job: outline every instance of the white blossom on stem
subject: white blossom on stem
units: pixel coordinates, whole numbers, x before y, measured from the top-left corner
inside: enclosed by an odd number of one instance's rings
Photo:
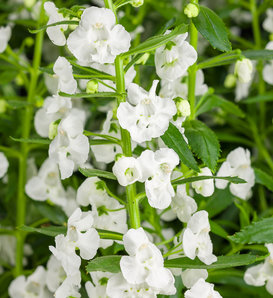
[[[9,164],[8,160],[3,152],[0,152],[0,178],[4,177],[7,172],[9,165]]]
[[[263,69],[263,78],[265,82],[271,85],[273,85],[273,60],[270,60],[269,63],[266,64]],[[270,41],[266,46],[265,50],[266,49],[269,50],[273,50],[273,41]],[[272,27],[273,25],[273,8],[272,10]],[[273,32],[273,29],[272,30]]]
[[[9,41],[11,37],[11,27],[9,26],[5,27],[0,27],[0,53],[3,53],[5,51]]]
[[[193,286],[191,289],[186,291],[185,294],[185,298],[201,298],[199,297],[206,298],[219,298],[223,297],[218,292],[214,290],[214,285],[205,281],[203,278],[200,278]]]
[[[207,180],[202,180],[196,181],[192,183],[192,186],[198,194],[200,194],[205,197],[208,197],[212,195],[214,191],[214,184],[213,179],[205,179]],[[206,167],[201,169],[199,174],[197,175],[200,176],[212,176],[212,173],[208,167]]]

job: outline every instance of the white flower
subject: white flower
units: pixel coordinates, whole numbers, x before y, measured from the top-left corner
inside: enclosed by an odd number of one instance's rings
[[[142,153],[138,159],[142,170],[142,177],[140,181],[143,182],[145,181],[145,190],[147,195],[148,201],[151,206],[155,208],[164,209],[168,207],[171,203],[171,199],[175,194],[172,186],[170,181],[172,172],[175,167],[179,162],[179,158],[177,154],[172,149],[166,148],[162,148],[154,153],[154,152],[150,150],[146,150]]]
[[[93,258],[96,254],[99,247],[100,238],[97,231],[93,228],[93,224],[94,220],[91,211],[86,212],[82,212],[80,208],[77,208],[69,218],[68,221],[68,225],[67,236],[69,240],[73,242],[76,247],[78,247],[80,251],[80,255],[82,259],[89,260]]]
[[[73,76],[72,66],[68,61],[66,58],[59,56],[55,63],[53,67],[54,72],[58,78],[58,90],[66,93],[73,94],[74,94],[77,88],[77,83]]]
[[[238,147],[229,153],[225,162],[221,166],[216,176],[237,176],[240,178],[244,179],[247,183],[237,184],[230,184],[230,190],[232,194],[242,199],[246,200],[249,196],[251,189],[255,183],[255,175],[253,170],[251,167],[250,153],[249,150]],[[226,188],[228,181],[224,180],[216,179],[216,187],[222,189]]]
[[[107,285],[106,291],[107,297],[112,298],[156,298],[157,296],[158,291],[155,290],[145,283],[137,285],[128,283],[121,273],[118,273],[111,277],[108,282]],[[92,298],[96,296],[88,296]],[[106,296],[101,296],[104,297]]]
[[[11,298],[36,297],[39,298],[49,298],[50,294],[48,290],[46,289],[45,284],[46,275],[46,271],[42,266],[38,266],[34,272],[29,276],[26,279],[26,277],[22,275],[13,280],[10,285],[8,291]]]
[[[11,36],[11,27],[9,26],[5,27],[0,27],[0,53],[4,52],[7,46]]]
[[[62,209],[69,218],[75,210],[79,207],[77,202],[76,199],[76,192],[74,188],[70,186],[69,186],[66,191],[66,202],[65,206],[62,206]]]
[[[170,98],[162,98],[156,95],[156,88],[159,81],[155,80],[149,92],[146,91],[134,83],[130,84],[128,88],[128,102],[122,102],[117,109],[117,117],[122,128],[127,129],[130,133],[132,139],[138,143],[141,143],[163,135],[168,128],[170,119],[176,114],[176,105]]]
[[[129,256],[124,256],[121,258],[120,265],[121,271],[125,279],[132,284],[138,284],[147,283],[151,287],[155,289],[160,293],[168,295],[174,294],[176,290],[174,286],[174,278],[169,270],[164,267],[164,261],[160,251],[153,243],[151,243],[142,228],[135,229],[131,229],[124,235],[123,240],[124,246]]]
[[[205,179],[207,180],[202,180],[196,181],[192,183],[192,186],[198,194],[200,194],[205,197],[208,197],[212,195],[214,191],[214,184],[213,179]],[[201,169],[199,174],[197,175],[200,176],[212,176],[212,173],[208,167],[206,167]]]
[[[104,298],[104,297],[109,297],[109,295],[107,296],[106,293],[106,288],[108,281],[108,279],[114,275],[113,273],[97,271],[96,272],[92,272],[90,273],[92,280],[92,284],[90,281],[84,284],[89,298],[98,297]]]
[[[76,30],[70,34],[67,40],[67,44],[69,49],[72,53],[79,61],[87,63],[97,62],[102,64],[105,63],[113,63],[116,56],[129,50],[131,39],[129,33],[120,24],[116,25],[116,21],[114,13],[109,9],[103,8],[91,7],[86,9],[85,9],[81,17],[80,23]]]
[[[185,255],[191,259],[193,259],[197,256],[201,261],[208,265],[211,264],[217,260],[216,256],[212,252],[213,248],[211,240],[209,235],[210,227],[208,217],[208,213],[203,210],[197,212],[191,217],[183,234],[183,238],[182,242]]]
[[[244,280],[247,284],[255,286],[261,286],[265,285],[266,286],[266,290],[272,295],[273,295],[273,245],[272,243],[270,244],[265,244],[270,254],[265,260],[264,263],[259,264],[251,267],[247,269],[244,275]]]
[[[56,247],[52,246],[49,246],[49,250],[51,251],[58,261],[60,261],[63,268],[67,276],[74,276],[78,271],[81,264],[81,259],[75,252],[75,244],[62,234],[55,236],[55,239]]]
[[[186,189],[186,185],[182,184],[177,186],[177,191],[173,199],[172,200],[171,206],[173,213],[174,211],[178,218],[181,222],[188,222],[192,214],[197,211],[197,205],[194,199],[187,195]]]
[[[79,290],[81,286],[81,274],[79,270],[78,270],[76,274],[72,276],[67,276],[66,278],[60,286],[56,291],[54,295],[54,297],[58,298],[71,297],[81,297]]]
[[[59,25],[48,27],[46,30],[47,33],[49,38],[52,42],[54,44],[58,46],[64,46],[66,43],[66,39],[64,34],[63,31],[67,31],[68,25],[64,24],[63,25]],[[49,17],[49,20],[47,24],[48,25],[58,22],[64,21],[66,20],[63,16],[62,14],[58,13],[58,10],[53,2],[45,2],[44,4],[44,8],[46,12]]]
[[[201,278],[205,280],[207,279],[208,275],[208,273],[206,269],[187,269],[182,271],[181,276],[183,284],[188,288],[190,288]]]
[[[269,32],[269,33],[273,33],[273,8],[269,8],[266,10],[266,14],[267,16],[262,25],[264,29],[265,30]]]
[[[46,284],[48,288],[51,292],[55,292],[65,279],[66,278],[66,274],[62,266],[60,261],[58,261],[54,255],[51,255],[47,263],[46,282]]]
[[[235,65],[235,72],[234,70],[235,75],[237,75],[240,82],[242,83],[246,83],[250,82],[252,77],[253,67],[252,63],[249,59],[245,58],[241,59],[243,60],[237,60],[236,64]]]
[[[28,196],[34,200],[42,201],[49,200],[57,205],[64,206],[66,205],[66,194],[64,189],[61,183],[58,167],[56,163],[50,159],[46,159],[42,165],[37,176],[32,177],[27,183],[25,187],[25,190]]]
[[[222,297],[218,292],[214,290],[214,285],[205,281],[203,278],[200,278],[194,285],[191,289],[186,291],[185,294],[185,298],[201,298],[199,297],[206,298],[220,298]]]
[[[0,178],[4,177],[7,172],[9,165],[9,164],[8,160],[4,154],[5,153],[0,152]]]
[[[117,178],[118,181],[120,185],[125,186],[126,186],[140,180],[142,175],[141,170],[140,164],[139,164],[138,160],[132,157],[129,157],[121,156],[115,163],[112,169],[113,173]]]
[[[165,45],[158,48],[155,53],[155,61],[156,71],[158,75],[161,79],[165,79],[171,81],[172,81],[184,75],[189,67],[195,63],[197,59],[197,53],[193,47],[185,40],[187,37],[188,33],[179,35]],[[171,31],[168,31],[167,34]]]
[[[89,149],[89,142],[87,137],[83,135],[83,124],[81,119],[78,119],[74,114],[69,114],[66,118],[61,121],[58,127],[58,134],[51,143],[49,149],[49,157],[53,160],[58,163],[60,169],[61,175],[61,179],[69,178],[73,173],[75,166],[79,166],[85,163],[88,157]]]
[[[266,64],[263,69],[263,77],[264,81],[271,85],[273,85],[273,62],[272,60],[267,62],[270,62]],[[266,49],[271,50],[273,50],[273,41],[271,41],[266,45]],[[273,25],[273,8],[272,10],[272,27]]]

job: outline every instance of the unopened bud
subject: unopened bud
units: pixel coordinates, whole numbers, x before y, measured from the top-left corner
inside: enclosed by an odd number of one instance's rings
[[[34,43],[34,39],[32,37],[28,37],[25,39],[25,43],[27,47],[31,47]]]
[[[272,32],[269,36],[269,40],[272,41],[273,41],[273,34]]]
[[[224,83],[224,87],[227,88],[233,88],[235,86],[236,82],[236,78],[234,74],[228,74],[225,79]]]
[[[144,65],[147,61],[149,58],[150,54],[148,53],[144,53],[146,54],[142,55],[142,57],[137,60],[136,63],[136,64],[140,64]]]
[[[240,82],[244,83],[248,83],[251,79],[253,68],[252,62],[249,59],[245,58],[241,59],[243,60],[237,60],[236,64],[235,65],[235,69],[234,73],[238,78]]]
[[[24,82],[22,77],[20,74],[15,77],[15,82],[17,86],[23,86],[24,84]]]
[[[24,0],[24,5],[28,8],[32,8],[36,2],[36,0]]]
[[[5,112],[7,108],[7,104],[5,100],[4,99],[0,99],[0,112],[1,114],[5,113]]]
[[[178,98],[174,101],[176,101],[177,113],[178,117],[187,117],[191,114],[191,110],[189,102],[186,100],[181,98]]]
[[[49,139],[52,140],[55,138],[58,133],[58,126],[60,122],[60,120],[56,120],[58,121],[51,122],[49,126]]]
[[[143,5],[144,1],[145,0],[132,0],[131,3],[131,5],[135,7],[139,7],[139,6]]]
[[[86,86],[86,93],[93,94],[98,92],[98,81],[96,80],[92,80],[88,81],[88,82]]]
[[[189,18],[193,18],[198,16],[199,12],[199,8],[197,4],[190,3],[185,7],[184,12],[184,14]]]

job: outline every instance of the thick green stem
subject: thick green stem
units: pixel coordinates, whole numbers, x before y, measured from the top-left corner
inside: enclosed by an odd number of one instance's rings
[[[20,226],[25,224],[26,206],[26,197],[24,193],[25,186],[26,180],[26,175],[28,152],[28,143],[21,143],[20,150],[21,155],[19,161],[18,189],[17,201],[16,220],[16,225]],[[36,86],[39,74],[39,68],[41,59],[43,39],[44,32],[39,32],[36,37],[34,53],[33,62],[33,66],[31,72],[30,85],[29,85],[27,101],[30,103],[33,103],[35,95]],[[22,265],[23,257],[23,251],[25,238],[25,234],[20,231],[17,231],[16,262],[15,273],[16,277],[22,273],[23,263]],[[31,127],[31,123],[33,115],[33,106],[29,104],[25,109],[22,119],[22,138],[29,138]]]
[[[138,203],[136,197],[136,184],[131,184],[126,187],[127,203],[128,211],[130,219],[130,224],[132,228],[136,229],[140,227],[140,217]],[[125,83],[123,65],[123,61],[121,57],[117,56],[115,60],[116,82],[116,87],[118,94],[120,94],[117,98],[119,104],[126,101]],[[124,156],[132,156],[131,139],[130,135],[128,131],[121,128],[121,140],[123,152]]]
[[[188,78],[188,99],[190,104],[191,110],[190,120],[191,119],[195,119],[195,94],[196,74],[197,69],[196,64],[196,62],[195,64],[191,66],[188,70],[189,75]],[[189,28],[190,34],[190,44],[196,49],[197,49],[198,37],[198,32],[193,23],[191,19],[190,24],[190,30]]]

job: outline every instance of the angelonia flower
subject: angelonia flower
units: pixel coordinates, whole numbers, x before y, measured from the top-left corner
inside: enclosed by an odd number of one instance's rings
[[[273,268],[273,244],[271,243],[269,244],[265,244],[270,254],[265,260],[263,263],[253,266],[249,267],[246,271],[244,275],[244,281],[249,285],[260,287],[265,285],[266,290],[272,295],[273,295],[273,274],[272,276]]]
[[[249,83],[252,77],[253,67],[252,63],[249,59],[245,58],[241,59],[243,60],[237,60],[235,67],[234,73],[238,78],[241,83]]]
[[[63,25],[59,25],[48,27],[46,30],[48,36],[52,43],[58,46],[64,46],[66,43],[66,36],[65,38],[64,31],[68,30],[68,25],[66,24],[61,24]],[[47,24],[48,25],[58,22],[64,21],[66,20],[61,13],[59,13],[57,8],[53,2],[44,2],[44,8],[48,16],[49,16],[49,20]]]
[[[198,194],[200,194],[205,197],[207,197],[211,196],[214,192],[214,184],[213,179],[207,179],[205,180],[201,180],[193,182],[192,181],[192,186]],[[204,167],[206,168],[202,168],[198,174],[198,176],[212,176],[212,173],[208,167]]]
[[[212,253],[213,248],[211,240],[209,235],[210,227],[208,218],[208,214],[205,210],[195,212],[187,223],[187,227],[184,231],[182,237],[182,242],[185,255],[191,259],[193,259],[197,256],[201,261],[208,265],[209,265],[217,261],[217,257]]]
[[[5,51],[9,41],[11,37],[11,27],[9,26],[5,26],[7,27],[0,27],[0,53],[3,53]]]
[[[79,25],[69,36],[67,40],[67,45],[72,54],[81,62],[89,64],[95,62],[102,63],[113,63],[116,56],[129,50],[131,40],[130,35],[121,24],[116,24],[115,14],[110,9],[93,7],[89,7],[83,11]]]
[[[86,161],[88,157],[89,149],[89,141],[87,137],[83,135],[83,124],[81,119],[70,113],[66,118],[61,121],[58,127],[58,132],[56,136],[51,143],[49,149],[49,157],[57,163],[59,167],[61,174],[61,179],[69,178],[73,173],[75,167],[83,165]]]
[[[271,85],[273,85],[273,61],[271,60],[264,66],[263,71],[263,78],[265,82]],[[265,49],[272,50],[273,50],[273,41],[271,41],[266,45]],[[273,25],[273,8],[272,10],[272,27]]]
[[[247,182],[240,184],[235,184],[231,183],[229,188],[232,194],[244,200],[245,200],[249,197],[251,190],[255,183],[255,176],[254,171],[251,166],[250,154],[249,150],[239,147],[229,153],[225,162],[221,166],[216,176],[237,176],[243,179]],[[226,188],[228,184],[228,181],[224,180],[217,179],[215,184],[217,188],[222,189]]]
[[[120,126],[130,132],[132,140],[138,143],[141,143],[163,135],[168,128],[170,121],[177,111],[174,101],[168,98],[162,98],[156,95],[156,88],[159,81],[155,80],[154,81],[149,93],[136,84],[133,83],[128,86],[128,102],[121,102],[117,110],[117,116]]]
[[[201,278],[205,280],[207,279],[208,275],[208,273],[206,269],[185,269],[187,270],[183,270],[181,274],[182,281],[185,287],[189,288],[193,287],[196,282]]]
[[[188,33],[184,33],[175,37],[172,41],[168,42],[167,44],[156,49],[155,56],[155,60],[156,72],[158,76],[162,79],[166,79],[167,80],[172,81],[184,75],[189,67],[195,63],[197,59],[197,52],[186,40]],[[167,31],[166,34],[170,33],[170,31]]]
[[[158,294],[170,295],[175,294],[176,290],[174,286],[174,278],[170,270],[164,268],[164,262],[160,251],[154,244],[150,242],[142,227],[137,229],[131,229],[123,236],[123,241],[125,249],[129,256],[122,256],[120,263],[121,272],[125,280],[129,283],[135,285],[141,285],[146,284]]]
[[[108,282],[108,280],[115,274],[107,272],[95,271],[96,272],[91,272],[90,275],[92,279],[92,282],[89,281],[85,283],[85,288],[88,295],[88,297],[92,298],[93,297],[110,297],[110,296],[106,294],[106,289]],[[113,295],[113,293],[111,293],[111,298]],[[118,297],[123,297],[121,296],[120,296]]]
[[[268,8],[266,11],[266,17],[262,25],[264,30],[265,30],[270,33],[273,33],[273,8]]]
[[[219,298],[223,297],[218,292],[214,290],[214,285],[205,281],[203,278],[200,278],[191,288],[191,289],[186,291],[185,294],[185,298],[201,298],[199,297],[206,298]]]
[[[9,164],[8,160],[3,152],[0,152],[0,178],[3,178],[7,172],[9,165]]]

